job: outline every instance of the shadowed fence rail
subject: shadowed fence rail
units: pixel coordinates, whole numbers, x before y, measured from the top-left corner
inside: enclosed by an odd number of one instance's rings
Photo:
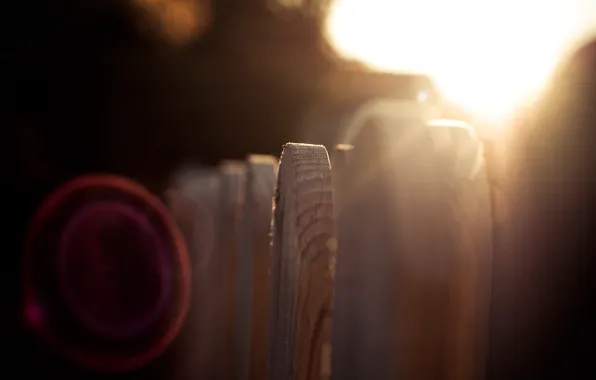
[[[339,145],[329,153],[322,145],[286,143],[280,157],[252,155],[241,161],[225,161],[218,168],[186,170],[176,174],[164,198],[186,242],[191,280],[190,306],[183,329],[166,352],[177,360],[175,379],[243,380],[442,379],[465,380],[483,378],[493,230],[489,187],[480,142],[467,130],[458,126],[396,123],[370,118],[351,134],[350,145]]]

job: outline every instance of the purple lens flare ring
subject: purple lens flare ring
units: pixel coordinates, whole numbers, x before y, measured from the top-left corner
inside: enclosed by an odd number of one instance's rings
[[[182,327],[189,309],[191,277],[188,252],[183,236],[165,205],[148,189],[128,178],[110,174],[90,174],[75,178],[58,187],[43,201],[31,220],[24,244],[23,259],[23,314],[25,323],[49,344],[80,365],[99,371],[129,371],[143,366],[160,355],[176,337]],[[149,277],[157,281],[159,291],[152,296],[148,313],[133,323],[108,323],[99,320],[78,303],[69,277],[77,270],[70,267],[73,258],[84,259],[91,254],[104,255],[114,252],[88,251],[81,254],[81,250],[73,249],[73,242],[78,234],[94,232],[92,228],[85,231],[84,224],[101,226],[103,218],[124,222],[123,227],[133,231],[129,239],[144,237],[146,241],[136,242],[133,254],[139,252],[153,262],[147,263]],[[101,351],[91,349],[87,343],[65,339],[57,325],[64,324],[64,318],[45,307],[48,301],[43,299],[44,285],[39,283],[37,274],[41,265],[49,259],[56,264],[59,293],[63,292],[69,308],[90,332],[103,333],[119,339],[132,338],[158,321],[165,322],[149,341],[127,353],[106,348]],[[100,196],[87,198],[75,211],[56,219],[56,215],[64,214],[64,208],[72,199],[81,194],[87,195],[96,191]],[[57,231],[52,223],[59,219],[62,223],[55,239],[48,240],[48,230]],[[121,195],[133,202],[123,202]],[[116,344],[126,346],[126,340]],[[110,192],[119,196],[107,196]],[[83,244],[84,248],[94,244]]]
[[[75,212],[64,227],[57,255],[57,262],[60,287],[66,301],[73,312],[91,330],[109,338],[120,339],[129,339],[141,333],[153,324],[163,314],[171,300],[171,276],[172,266],[167,249],[167,244],[160,236],[149,220],[139,211],[121,201],[103,201],[83,206]],[[152,307],[141,315],[136,316],[135,320],[126,322],[118,326],[102,320],[86,307],[84,297],[76,283],[72,283],[72,272],[81,270],[80,268],[74,268],[72,255],[78,255],[85,254],[87,260],[82,264],[87,266],[102,267],[102,262],[93,262],[101,259],[102,254],[97,236],[92,236],[81,249],[75,248],[77,235],[87,229],[100,229],[92,225],[96,219],[117,218],[135,227],[141,238],[141,249],[149,261],[156,259],[156,274],[159,285],[156,290],[157,294],[153,298]],[[86,268],[82,270],[86,274],[90,273]],[[101,231],[91,231],[96,235]],[[103,283],[111,280],[103,278]],[[136,273],[130,273],[131,277]],[[93,255],[94,250],[97,254]]]

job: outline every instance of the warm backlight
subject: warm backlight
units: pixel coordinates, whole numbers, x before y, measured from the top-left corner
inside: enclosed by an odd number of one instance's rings
[[[436,0],[401,1],[392,0],[335,0],[328,15],[326,28],[329,39],[337,51],[346,58],[358,60],[377,70],[398,72],[405,71],[423,72],[432,76],[446,97],[488,122],[501,122],[512,115],[517,105],[526,100],[541,89],[566,50],[570,48],[575,38],[596,25],[596,2],[590,0]]]

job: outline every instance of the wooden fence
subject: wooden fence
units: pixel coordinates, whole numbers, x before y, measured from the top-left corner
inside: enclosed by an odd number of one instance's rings
[[[181,226],[189,247],[193,273],[192,304],[187,324],[193,327],[180,334],[189,349],[184,351],[184,378],[249,380],[367,379],[474,379],[483,378],[493,244],[493,210],[495,203],[482,157],[472,171],[458,154],[463,143],[452,141],[439,147],[440,129],[388,127],[374,124],[355,132],[349,145],[338,145],[330,153],[321,145],[286,143],[280,157],[252,155],[244,161],[223,162],[217,169],[203,169],[188,173],[170,189],[167,203]]]

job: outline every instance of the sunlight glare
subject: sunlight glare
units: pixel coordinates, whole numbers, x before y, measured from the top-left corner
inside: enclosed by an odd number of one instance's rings
[[[328,38],[339,54],[349,59],[359,60],[376,70],[395,72],[417,72],[431,75],[447,99],[474,113],[478,118],[494,122],[503,121],[512,116],[515,106],[539,90],[555,67],[570,37],[573,27],[570,6],[561,0],[449,0],[421,0],[404,3],[396,0],[336,0],[330,9],[326,26]]]

